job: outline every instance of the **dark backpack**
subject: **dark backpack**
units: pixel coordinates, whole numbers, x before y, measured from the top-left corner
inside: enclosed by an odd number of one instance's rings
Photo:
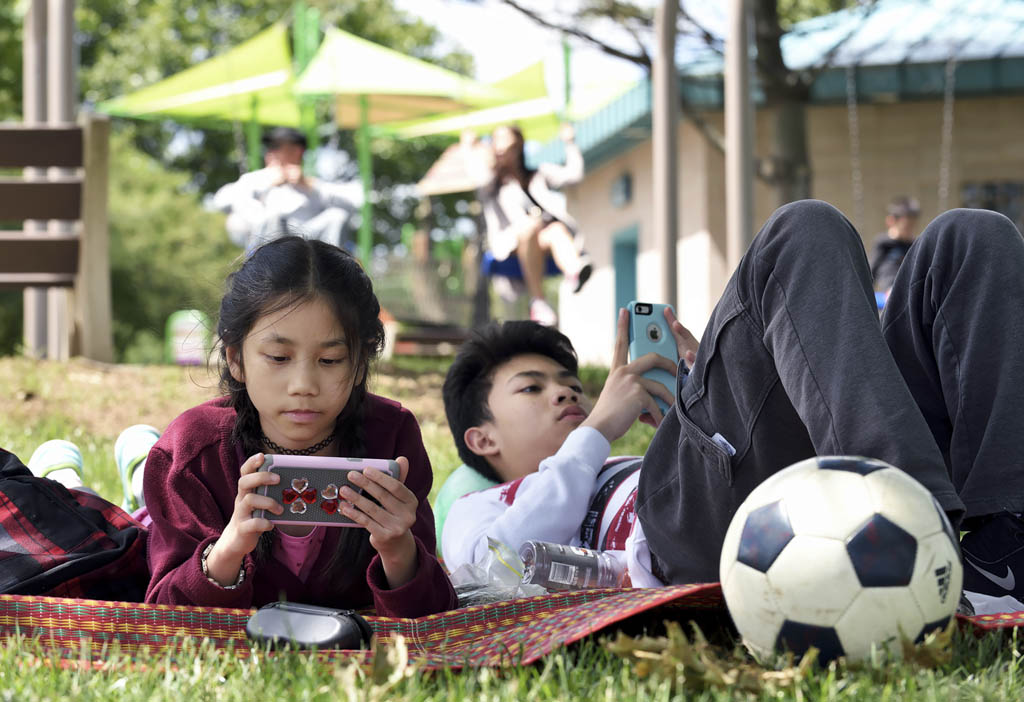
[[[55,481],[34,476],[16,456],[0,448],[0,594],[15,594],[128,601],[142,601],[148,581],[145,549],[146,529],[119,507],[87,492],[69,490]]]

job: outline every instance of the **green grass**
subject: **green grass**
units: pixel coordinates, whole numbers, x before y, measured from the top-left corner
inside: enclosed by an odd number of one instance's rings
[[[131,668],[123,658],[108,671],[65,669],[46,663],[47,653],[32,640],[13,640],[0,647],[0,702],[31,702],[60,699],[105,702],[124,700],[212,701],[289,700],[360,700],[473,702],[477,700],[519,702],[568,700],[635,701],[692,700],[834,700],[851,701],[1024,700],[1024,685],[1017,642],[1014,636],[955,634],[950,660],[928,667],[910,663],[877,663],[850,669],[840,664],[813,671],[789,687],[752,693],[704,685],[686,688],[679,667],[667,676],[641,676],[632,662],[608,652],[602,639],[593,638],[550,655],[537,665],[508,670],[397,671],[393,683],[377,683],[358,668],[342,663],[323,663],[306,654],[257,655],[244,659],[199,644],[170,653],[138,656]],[[140,421],[163,429],[179,412],[215,394],[216,382],[202,370],[167,367],[101,366],[77,360],[61,364],[0,357],[0,445],[26,459],[40,442],[53,438],[71,438],[84,452],[87,482],[112,501],[120,503],[121,493],[112,458],[113,444],[121,428]],[[458,463],[443,414],[439,391],[449,359],[401,359],[379,368],[373,379],[373,391],[399,400],[416,413],[435,471],[435,489]],[[727,669],[785,671],[787,662],[782,656],[760,669],[735,643],[719,632],[716,659]],[[612,448],[617,455],[642,453],[654,431],[638,424]],[[595,396],[607,371],[588,367],[580,372],[588,393]]]
[[[308,654],[286,653],[271,657],[259,652],[246,659],[201,643],[189,642],[173,653],[138,657],[132,667],[126,657],[113,652],[106,658],[110,668],[104,671],[61,669],[47,663],[46,653],[37,642],[16,639],[0,649],[0,700],[18,702],[69,699],[79,702],[117,702],[121,700],[239,702],[257,700],[436,702],[537,702],[577,700],[630,701],[709,700],[793,700],[934,702],[938,700],[1018,700],[1024,698],[1021,664],[1015,641],[959,635],[954,636],[954,654],[951,661],[930,669],[911,663],[868,664],[851,669],[840,663],[810,670],[791,685],[767,686],[758,691],[743,691],[727,685],[709,685],[678,675],[639,676],[631,663],[607,651],[603,639],[589,640],[570,649],[557,651],[535,665],[510,669],[421,671],[397,666],[376,676],[346,662],[323,662]],[[750,663],[741,651],[723,651],[721,662],[736,666]],[[782,657],[773,668],[785,669]]]

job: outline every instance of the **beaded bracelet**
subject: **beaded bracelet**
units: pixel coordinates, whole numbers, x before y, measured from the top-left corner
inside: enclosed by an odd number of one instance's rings
[[[237,580],[234,584],[225,586],[214,579],[209,575],[208,568],[207,559],[213,548],[216,542],[210,542],[201,554],[201,567],[203,575],[213,584],[223,589],[230,590],[236,589],[241,586],[245,579],[246,574],[244,564],[240,569]]]

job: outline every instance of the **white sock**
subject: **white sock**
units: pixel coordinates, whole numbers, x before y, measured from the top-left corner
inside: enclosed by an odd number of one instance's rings
[[[83,485],[80,474],[72,468],[61,468],[48,473],[46,477],[59,483],[69,489],[81,488]]]
[[[145,506],[145,501],[143,495],[143,478],[146,461],[144,458],[136,467],[132,475],[131,488],[134,496],[139,506],[141,507]]]

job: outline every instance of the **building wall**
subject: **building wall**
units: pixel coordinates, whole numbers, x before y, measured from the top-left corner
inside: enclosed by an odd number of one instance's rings
[[[815,106],[809,110],[808,121],[814,196],[838,206],[858,228],[866,245],[884,228],[885,205],[896,194],[917,196],[922,206],[921,226],[939,213],[938,187],[941,162],[942,101],[858,105],[863,198],[859,204],[853,200],[848,115],[846,106]],[[583,182],[567,190],[567,206],[577,219],[596,270],[589,284],[576,296],[563,287],[559,299],[560,328],[571,338],[584,363],[608,364],[611,357],[614,335],[614,274],[612,268],[612,243],[615,233],[634,225],[638,226],[637,299],[660,303],[661,278],[660,255],[653,238],[652,163],[650,140],[589,171]],[[679,241],[677,249],[678,298],[674,303],[682,322],[699,337],[730,273],[725,260],[725,201],[724,158],[685,120],[679,127]],[[947,208],[961,206],[960,186],[967,182],[1006,181],[1024,182],[1024,96],[958,99],[954,106],[953,143]],[[756,154],[761,157],[771,154],[775,116],[767,109],[757,113],[755,130]],[[755,230],[777,206],[775,190],[760,181],[755,182]],[[613,181],[625,172],[633,178],[633,201],[619,209],[610,204]],[[707,116],[721,130],[722,115]]]

